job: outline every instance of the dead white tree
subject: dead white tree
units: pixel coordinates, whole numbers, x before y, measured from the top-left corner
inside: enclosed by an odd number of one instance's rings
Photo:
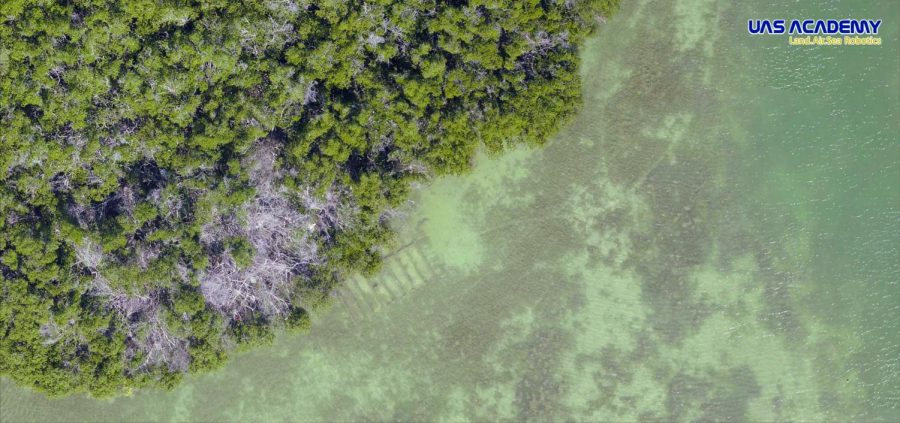
[[[156,310],[159,304],[158,292],[154,292],[146,295],[139,295],[129,294],[121,290],[112,288],[104,277],[99,273],[96,273],[87,294],[103,299],[108,308],[115,311],[125,320],[131,319],[133,315],[142,314],[146,314],[150,311]]]
[[[169,331],[164,321],[159,318],[159,314],[155,313],[150,319],[139,328],[146,334],[142,337],[132,337],[133,350],[125,354],[133,355],[137,350],[144,354],[144,359],[136,370],[165,365],[170,371],[183,372],[187,370],[190,363],[190,355],[187,349],[189,343],[184,339],[173,336]]]
[[[76,260],[78,264],[94,273],[101,264],[103,260],[103,252],[99,245],[95,243],[89,238],[86,237],[81,244],[74,246]]]
[[[529,48],[528,54],[544,55],[549,51],[559,48],[569,48],[570,46],[569,41],[568,43],[569,36],[568,32],[565,32],[557,34],[551,34],[544,31],[538,31],[534,34],[524,33],[521,34],[528,44]]]
[[[203,228],[201,242],[209,248],[229,237],[239,236],[248,240],[254,251],[251,262],[242,269],[236,262],[233,256],[227,252],[213,257],[210,265],[200,278],[201,292],[207,302],[229,318],[240,319],[245,313],[256,312],[268,317],[283,315],[289,311],[294,278],[303,277],[310,266],[320,263],[316,242],[310,230],[314,225],[314,216],[300,212],[299,208],[289,200],[280,183],[283,174],[276,164],[281,146],[276,140],[266,139],[257,144],[245,160],[250,179],[256,189],[256,195],[244,205],[245,223],[239,224],[233,216],[222,216]]]
[[[161,309],[160,289],[145,295],[128,294],[123,291],[112,289],[100,273],[96,273],[88,294],[103,299],[107,307],[116,312],[125,327],[126,343],[124,358],[128,361],[139,355],[144,357],[141,363],[130,370],[136,372],[163,365],[171,371],[183,372],[187,370],[190,363],[190,356],[186,339],[173,335],[160,315]],[[49,339],[55,339],[55,334],[59,332],[58,326],[48,324],[43,330]]]
[[[44,340],[43,345],[47,346],[52,345],[64,338],[66,334],[64,330],[66,328],[61,328],[56,322],[52,314],[51,315],[47,323],[41,325],[39,329],[39,333]]]

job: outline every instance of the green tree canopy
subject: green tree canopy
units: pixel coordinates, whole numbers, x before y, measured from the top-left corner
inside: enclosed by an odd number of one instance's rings
[[[87,391],[95,395],[111,395],[133,387],[173,386],[185,372],[216,368],[235,347],[270,340],[276,327],[306,328],[309,310],[324,303],[335,284],[350,272],[378,270],[381,249],[390,238],[385,213],[403,204],[412,180],[466,171],[479,147],[495,153],[513,144],[542,144],[579,105],[578,47],[600,17],[611,13],[617,0],[277,0],[257,1],[191,0],[5,0],[0,9],[0,373],[50,394]]]

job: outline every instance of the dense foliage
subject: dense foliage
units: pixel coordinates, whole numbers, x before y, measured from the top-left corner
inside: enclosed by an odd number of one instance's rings
[[[573,112],[579,101],[577,47],[596,23],[611,12],[616,0],[279,0],[257,1],[193,0],[3,0],[0,9],[0,373],[50,394],[84,391],[104,396],[143,386],[173,386],[185,372],[214,368],[234,349],[272,338],[274,329],[307,327],[309,310],[326,302],[337,281],[350,272],[377,270],[382,246],[391,238],[385,222],[406,199],[411,181],[431,175],[466,171],[477,148],[498,151],[514,143],[540,144]]]

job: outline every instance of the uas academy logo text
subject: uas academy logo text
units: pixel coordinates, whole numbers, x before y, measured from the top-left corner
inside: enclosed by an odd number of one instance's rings
[[[748,33],[753,34],[782,34],[801,35],[797,37],[789,36],[789,44],[794,45],[881,45],[881,38],[873,36],[878,34],[882,20],[864,19],[815,19],[794,19],[789,22],[784,19],[750,19],[748,23]],[[864,38],[858,35],[869,35]]]

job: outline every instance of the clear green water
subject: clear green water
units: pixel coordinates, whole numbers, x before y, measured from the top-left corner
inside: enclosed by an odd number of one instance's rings
[[[585,107],[576,120],[543,151],[517,150],[498,158],[484,158],[474,174],[439,181],[418,193],[415,206],[401,226],[405,246],[392,254],[382,275],[371,280],[354,279],[307,336],[280,338],[273,347],[241,355],[219,372],[192,378],[172,392],[137,392],[132,397],[101,401],[78,397],[51,400],[1,381],[0,421],[181,421],[538,420],[543,421],[706,420],[900,421],[900,121],[899,2],[891,1],[726,2],[709,0],[625,0],[623,9],[584,50]],[[788,47],[786,36],[750,37],[744,28],[749,17],[883,17],[883,47]]]

